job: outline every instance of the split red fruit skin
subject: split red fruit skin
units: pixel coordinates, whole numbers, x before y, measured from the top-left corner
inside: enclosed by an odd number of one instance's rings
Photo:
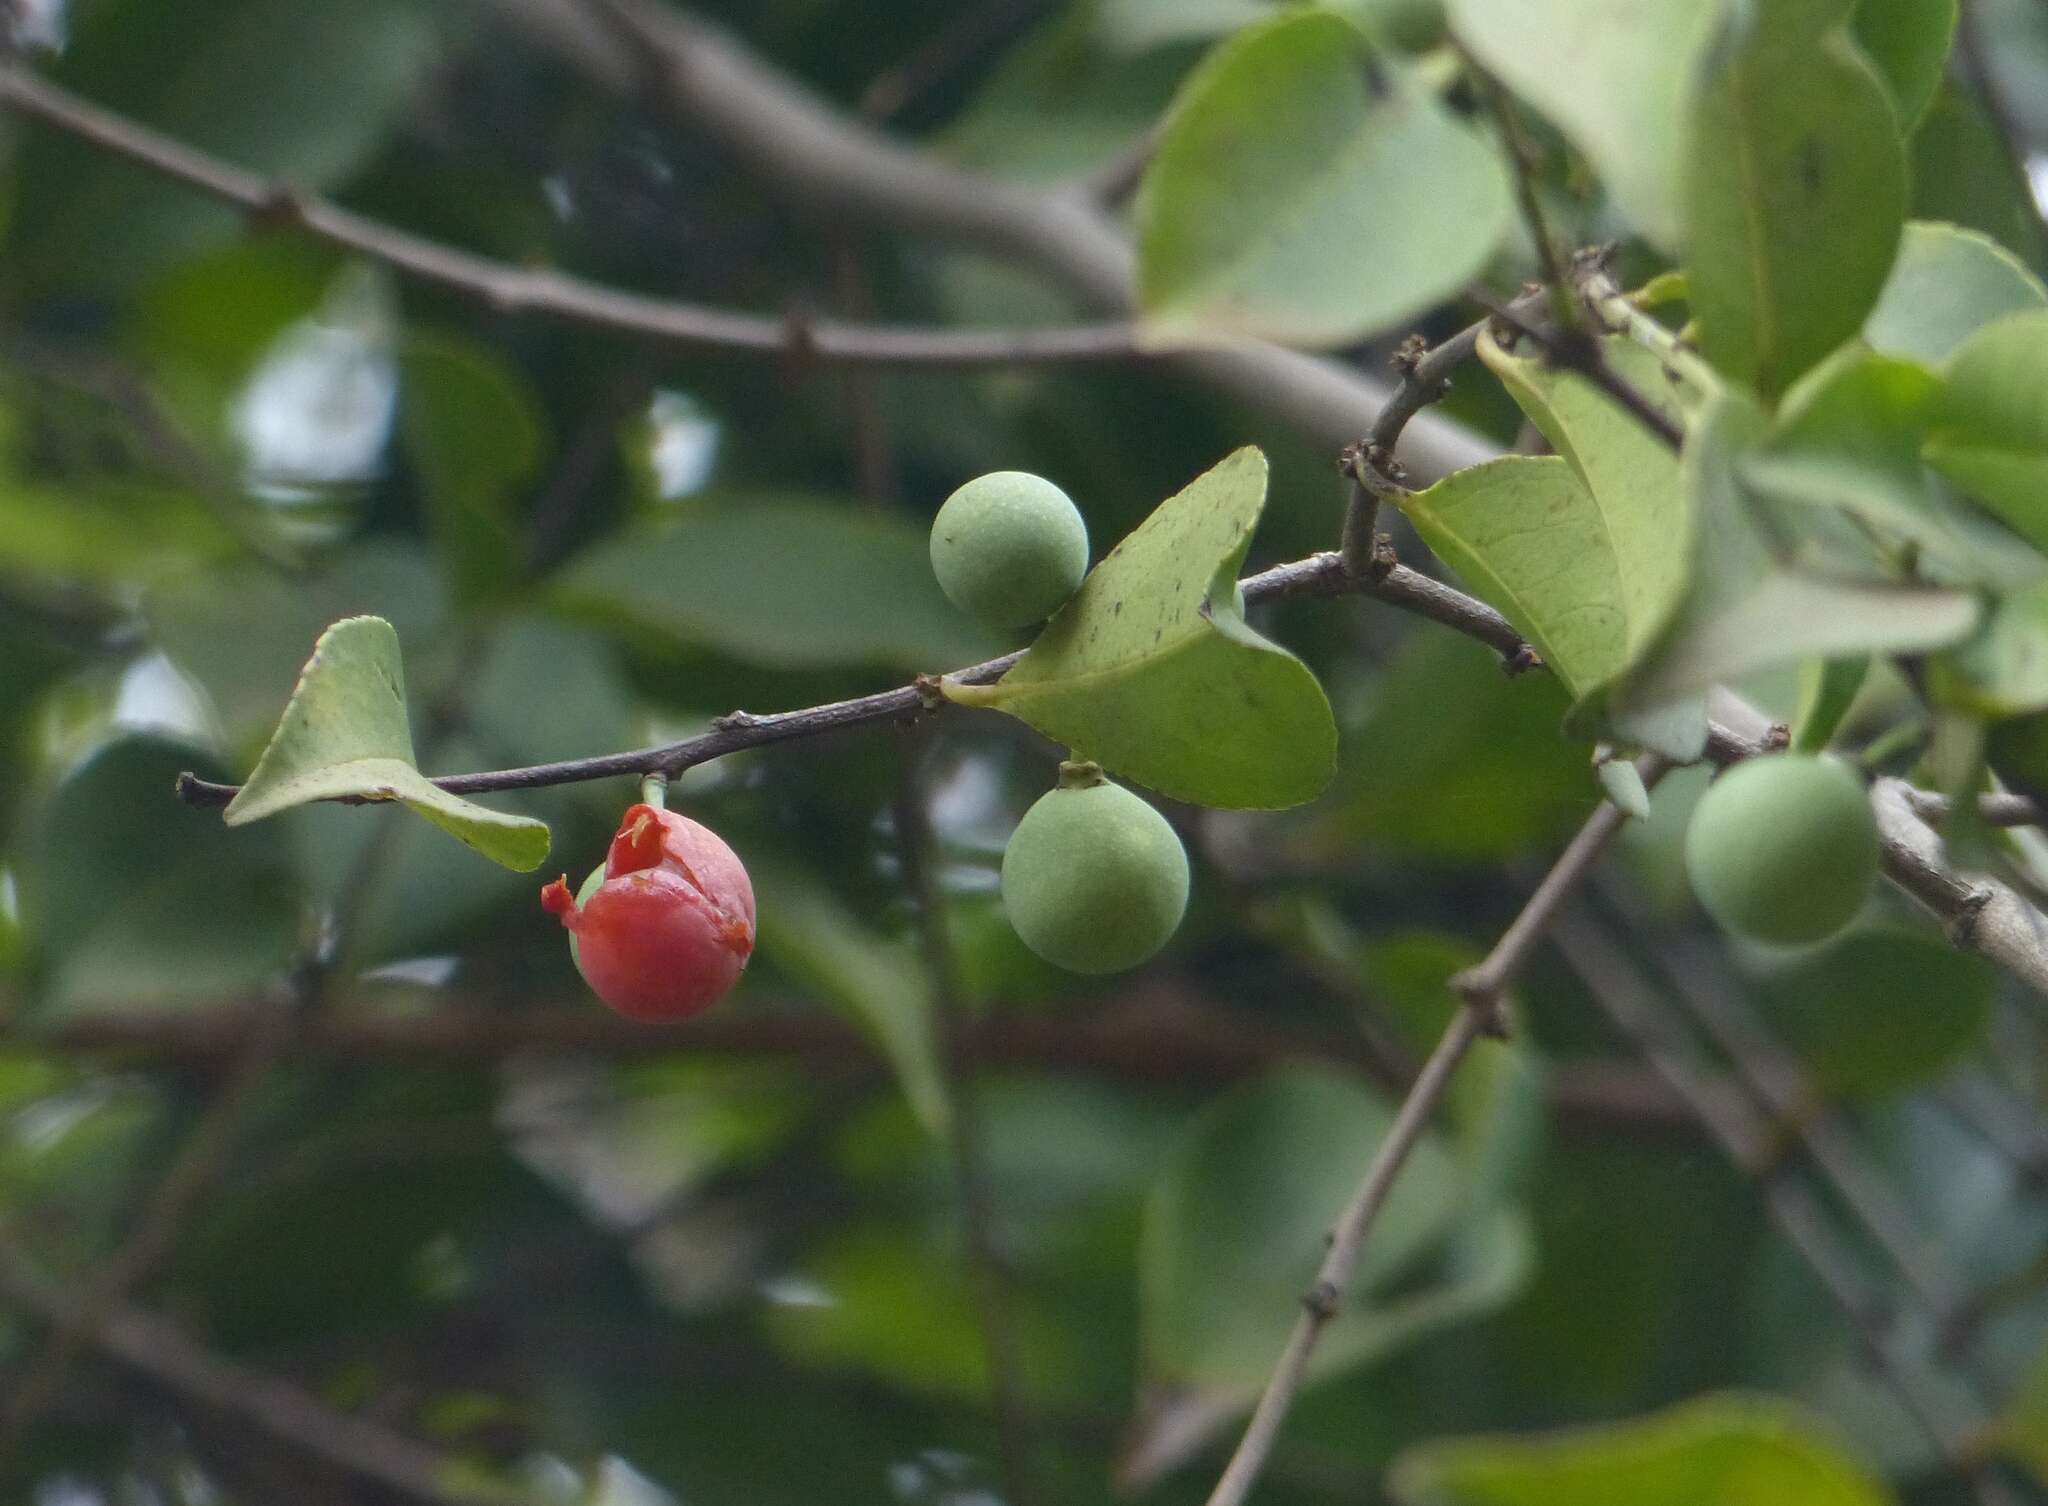
[[[628,1018],[652,1022],[687,1019],[717,1003],[739,979],[753,950],[756,931],[755,898],[744,866],[726,843],[706,827],[675,812],[637,803],[626,811],[608,851],[601,884],[580,907],[562,877],[542,889],[542,904],[576,936],[578,965],[589,985],[607,1005]]]

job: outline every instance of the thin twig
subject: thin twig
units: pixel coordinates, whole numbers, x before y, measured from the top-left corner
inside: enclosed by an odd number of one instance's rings
[[[922,747],[914,729],[907,729],[898,747],[900,767],[895,817],[905,885],[916,905],[922,952],[931,987],[949,1108],[948,1139],[974,1305],[986,1359],[1002,1473],[1009,1499],[1026,1506],[1038,1501],[1035,1436],[1009,1284],[994,1237],[994,1209],[982,1144],[978,1027],[965,996],[946,919],[945,898],[935,869],[939,859],[921,764]]]
[[[370,257],[394,269],[480,300],[495,310],[549,315],[650,340],[822,361],[948,367],[1035,362],[1120,361],[1144,358],[1131,323],[1120,321],[1060,328],[961,331],[779,319],[691,305],[602,286],[558,271],[522,268],[449,247],[350,211],[281,182],[243,170],[71,94],[16,64],[0,64],[0,104],[271,222],[292,224],[325,241]]]
[[[1349,1291],[1366,1240],[1400,1172],[1464,1056],[1481,1036],[1502,1032],[1502,999],[1566,897],[1583,881],[1602,849],[1626,819],[1617,808],[1604,801],[1582,826],[1485,959],[1452,981],[1463,1000],[1403,1101],[1353,1197],[1333,1228],[1329,1249],[1302,1304],[1303,1309],[1235,1452],[1208,1498],[1207,1506],[1242,1506],[1266,1465],[1285,1419],[1303,1385],[1312,1353]],[[1646,759],[1641,766],[1645,784],[1655,784],[1667,767],[1659,760]]]
[[[1537,345],[1551,365],[1580,375],[1603,391],[1674,453],[1683,448],[1684,431],[1649,398],[1612,367],[1596,340],[1580,332],[1552,332],[1529,320],[1508,305],[1494,309],[1494,317],[1513,332]]]
[[[718,719],[707,733],[664,745],[585,759],[435,778],[440,788],[460,794],[540,788],[620,776],[662,773],[674,778],[688,769],[741,750],[888,721],[912,720],[941,706],[926,684],[915,683],[884,692],[792,711],[759,715],[738,711]],[[1246,603],[1363,594],[1460,631],[1494,648],[1512,670],[1537,662],[1516,629],[1491,607],[1411,569],[1396,565],[1382,578],[1362,581],[1348,575],[1336,553],[1323,553],[1269,569],[1242,582]],[[227,805],[240,787],[207,781],[188,773],[180,776],[175,789],[182,800],[205,809]],[[991,684],[1022,656],[1014,653],[954,673],[949,677],[969,684]],[[340,803],[367,803],[360,797],[341,797]]]
[[[167,1323],[125,1303],[115,1303],[91,1329],[92,1342],[105,1353],[168,1390],[199,1405],[241,1419],[291,1447],[431,1506],[503,1506],[523,1498],[510,1491],[472,1491],[456,1487],[450,1458],[382,1426],[338,1412],[298,1385],[212,1353]],[[0,1297],[35,1311],[58,1328],[79,1326],[87,1300],[87,1294],[39,1276],[23,1250],[0,1234]]]

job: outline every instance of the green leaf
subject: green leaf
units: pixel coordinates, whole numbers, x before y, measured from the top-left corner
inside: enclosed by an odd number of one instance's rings
[[[1913,214],[1920,220],[1948,222],[1988,235],[2038,272],[2048,254],[2029,183],[1979,102],[1951,79],[1943,83],[1912,141]]]
[[[1851,22],[1852,37],[1885,81],[1903,134],[1910,134],[1927,110],[1941,84],[1957,22],[1957,0],[1858,0]]]
[[[418,481],[457,604],[475,604],[515,588],[521,574],[514,517],[516,499],[540,472],[546,446],[546,424],[535,397],[517,372],[490,350],[455,337],[411,335],[400,353],[399,415],[407,455]]]
[[[913,947],[871,934],[836,898],[804,874],[772,867],[757,867],[752,876],[763,919],[757,946],[764,960],[779,971],[803,983],[865,1031],[889,1059],[907,1100],[921,1123],[934,1134],[944,1134],[950,1115],[934,1030],[929,975]]]
[[[1456,634],[1418,631],[1407,637],[1380,677],[1362,717],[1346,724],[1341,768],[1327,805],[1319,805],[1292,844],[1308,859],[1350,859],[1362,849],[1417,865],[1489,865],[1554,842],[1584,818],[1595,797],[1586,775],[1586,750],[1559,735],[1569,698],[1553,677],[1534,673],[1508,678],[1494,652]]]
[[[1424,491],[1402,498],[1401,508],[1429,548],[1477,595],[1507,616],[1575,695],[1582,695],[1625,667],[1628,613],[1610,536],[1598,505],[1564,460],[1554,457],[1509,456],[1458,471]]]
[[[2048,709],[2048,583],[2040,583],[1996,597],[1975,635],[1927,663],[1928,695],[1943,706],[1983,718],[2010,718]]]
[[[1506,176],[1495,152],[1413,80],[1372,50],[1352,24],[1325,11],[1296,11],[1244,31],[1219,46],[1177,94],[1137,197],[1140,310],[1149,338],[1163,344],[1216,335],[1250,335],[1315,346],[1338,345],[1399,324],[1458,291],[1485,264],[1506,229],[1511,211]]]
[[[1906,169],[1893,110],[1873,69],[1843,37],[1796,37],[1790,27],[1736,18],[1722,34],[1688,120],[1681,176],[1686,263],[1703,352],[1722,372],[1772,398],[1861,327],[1892,266],[1905,210]]]
[[[214,507],[191,493],[127,479],[97,478],[76,486],[50,486],[0,473],[0,577],[17,577],[44,589],[57,580],[102,587],[125,583],[144,583],[236,552],[236,539]]]
[[[1147,1375],[1154,1381],[1251,1392],[1263,1381],[1290,1330],[1326,1248],[1325,1236],[1350,1197],[1361,1170],[1391,1125],[1393,1109],[1363,1085],[1327,1071],[1298,1066],[1275,1072],[1219,1098],[1188,1128],[1147,1200],[1140,1252],[1141,1339]],[[1445,1234],[1457,1209],[1458,1173],[1454,1159],[1432,1134],[1417,1145],[1372,1232],[1351,1297],[1373,1291],[1408,1269]],[[1327,1337],[1336,1344],[1343,1314]]]
[[[557,608],[676,645],[713,649],[741,662],[777,669],[866,666],[916,671],[935,670],[989,657],[999,646],[944,598],[931,571],[926,534],[901,520],[814,497],[771,493],[690,498],[673,521],[638,526],[613,534],[572,561],[550,593]]]
[[[1904,227],[1897,260],[1864,326],[1864,339],[1880,353],[1935,365],[1947,359],[1970,335],[2003,315],[2048,306],[2048,290],[2016,256],[1982,233],[1948,224],[1915,221]]]
[[[1688,439],[1683,470],[1697,528],[1690,590],[1664,633],[1616,690],[1613,702],[1622,706],[1655,706],[1771,666],[1808,658],[1938,648],[1966,637],[1979,615],[1976,599],[1967,593],[1853,577],[1830,551],[1816,551],[1791,526],[1787,513],[1750,494],[1740,482],[1740,465],[1765,431],[1764,419],[1754,405],[1732,392],[1715,403]]]
[[[1945,384],[1937,401],[1925,452],[1931,464],[2039,549],[2048,550],[2048,406],[2042,402],[2048,378],[2048,308],[2009,314],[1981,328],[1954,351],[1945,368]]]
[[[1854,932],[1817,957],[1800,962],[1772,978],[1766,988],[1770,1024],[1805,1065],[1815,1090],[1829,1099],[1870,1099],[1894,1095],[1934,1078],[1983,1036],[1990,1018],[1997,973],[1980,958],[1921,932],[1898,928]]]
[[[1634,660],[1658,634],[1685,589],[1690,514],[1676,455],[1639,421],[1583,377],[1502,349],[1489,335],[1480,340],[1479,354],[1560,456],[1570,464],[1593,503],[1618,591],[1620,638],[1617,668]],[[1686,407],[1698,396],[1677,390],[1655,355],[1629,339],[1604,340],[1603,355],[1615,371],[1675,423],[1684,424]],[[1607,568],[1584,560],[1579,566],[1606,578]],[[1591,685],[1596,677],[1573,676]]]
[[[1838,731],[1866,681],[1871,662],[1867,656],[1846,658],[1809,660],[1802,669],[1800,701],[1792,723],[1791,749],[1801,753],[1817,753],[1825,749]]]
[[[500,813],[446,793],[416,769],[404,698],[401,658],[397,635],[387,620],[356,616],[333,624],[318,640],[274,734],[250,777],[223,814],[228,825],[243,825],[309,802],[349,797],[372,801],[397,800],[491,860],[518,871],[535,870],[548,854],[548,829],[543,822]]]
[[[1990,1438],[2000,1453],[2024,1466],[2039,1485],[2048,1486],[2048,1349],[2043,1349],[2032,1362],[2024,1377],[1990,1427]]]
[[[171,798],[172,781],[181,769],[213,770],[205,753],[155,736],[127,736],[105,745],[68,773],[22,846],[25,912],[47,968],[47,1006],[69,1014],[96,1008],[133,1011],[212,1006],[249,995],[276,975],[288,959],[298,928],[297,894],[279,832],[232,835],[210,816]]]
[[[1448,0],[1453,31],[1486,68],[1547,117],[1590,159],[1623,211],[1648,240],[1669,253],[1679,246],[1681,217],[1678,188],[1684,113],[1689,86],[1711,33],[1717,7],[1694,0],[1553,0],[1538,6],[1524,0]]]
[[[1280,808],[1311,800],[1328,784],[1334,769],[1336,733],[1328,702],[1313,674],[1297,658],[1255,633],[1245,622],[1235,580],[1266,499],[1267,467],[1263,453],[1240,448],[1165,502],[1103,559],[1017,664],[991,687],[944,682],[950,700],[1008,711],[1083,757],[1172,798],[1223,808]]]
[[[1397,1460],[1389,1483],[1402,1506],[1888,1506],[1893,1498],[1878,1479],[1834,1441],[1820,1421],[1782,1398],[1726,1393],[1705,1397],[1639,1420],[1522,1438],[1437,1442],[1411,1449]]]

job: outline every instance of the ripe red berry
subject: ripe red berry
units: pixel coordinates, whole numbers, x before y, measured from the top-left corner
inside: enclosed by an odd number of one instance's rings
[[[583,978],[607,1005],[629,1018],[650,1022],[689,1018],[718,1002],[738,980],[753,949],[756,931],[755,899],[743,864],[727,844],[707,828],[675,812],[637,803],[625,812],[594,892],[586,882],[583,902],[570,894],[565,875],[542,889],[542,903],[572,934],[572,949]]]

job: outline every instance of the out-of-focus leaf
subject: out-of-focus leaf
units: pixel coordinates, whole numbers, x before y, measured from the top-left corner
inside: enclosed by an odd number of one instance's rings
[[[1417,632],[1407,639],[1380,679],[1361,724],[1347,728],[1339,774],[1327,807],[1315,807],[1318,819],[1295,839],[1308,853],[1324,856],[1375,848],[1399,859],[1440,864],[1486,864],[1545,843],[1582,818],[1596,796],[1586,772],[1586,747],[1566,740],[1560,729],[1569,700],[1557,682],[1542,675],[1504,676],[1497,655],[1454,634]]]
[[[1927,685],[1931,698],[1943,706],[1988,719],[2015,717],[2048,709],[2048,582],[1999,596],[1991,604],[1976,634],[1927,663]]]
[[[1858,0],[1850,23],[1854,40],[1883,78],[1890,93],[1901,130],[1909,135],[1925,112],[1941,84],[1957,20],[1957,0]]]
[[[1867,656],[1838,659],[1814,659],[1802,667],[1799,706],[1792,723],[1792,751],[1816,754],[1826,748],[1841,726],[1867,678],[1871,661]]]
[[[1861,327],[1892,266],[1905,211],[1906,168],[1893,109],[1874,70],[1844,37],[1800,35],[1777,12],[1741,13],[1724,23],[1687,122],[1680,183],[1689,288],[1704,353],[1722,372],[1772,398]]]
[[[792,669],[862,665],[929,672],[988,657],[997,646],[944,598],[932,573],[925,535],[902,521],[795,494],[693,497],[673,522],[632,527],[596,544],[568,565],[550,593],[561,610],[668,643],[709,648],[749,664]]]
[[[1930,1079],[1982,1037],[1990,1016],[1996,974],[1982,959],[1915,930],[1889,929],[1853,932],[1818,957],[1804,960],[1769,980],[1770,1023],[1802,1059],[1818,1092],[1831,1099],[1864,1099],[1890,1096]]]
[[[2048,411],[2039,402],[2048,367],[2048,307],[2009,314],[1983,326],[1953,351],[1944,370],[1945,382],[1937,400],[1925,451],[1928,461],[2038,548],[2048,550]]]
[[[1336,733],[1328,703],[1312,672],[1296,657],[1254,632],[1244,621],[1236,578],[1266,498],[1265,456],[1248,446],[1232,454],[1167,501],[1099,563],[1019,662],[991,687],[945,682],[944,692],[953,701],[1002,709],[1106,768],[1174,798],[1226,808],[1277,808],[1309,801],[1328,784],[1334,764]]]
[[[415,764],[404,696],[399,643],[391,624],[379,617],[354,617],[334,624],[318,640],[268,747],[223,816],[229,826],[238,826],[311,802],[355,795],[369,801],[397,800],[491,860],[519,871],[535,870],[548,854],[548,829],[543,822],[495,811],[447,793],[421,775]]]
[[[2044,1351],[2034,1362],[1992,1425],[1993,1438],[2000,1452],[2024,1466],[2040,1486],[2048,1487],[2048,1351]]]
[[[192,145],[315,191],[339,181],[369,156],[428,65],[445,14],[420,0],[362,0],[348,5],[307,7],[287,0],[194,0],[174,6],[73,6],[67,44],[52,70],[58,82]],[[12,230],[12,293],[127,285],[182,253],[233,234],[236,212],[67,135],[32,132],[22,144]]]
[[[1665,631],[1614,693],[1621,704],[1655,705],[1767,667],[1803,659],[1942,647],[1966,636],[1977,620],[1978,601],[1967,593],[1847,577],[1839,561],[1824,556],[1809,564],[1784,517],[1741,486],[1739,466],[1765,432],[1761,413],[1732,393],[1717,401],[1687,441],[1684,472],[1699,530],[1689,593]]]
[[[1251,335],[1317,346],[1337,345],[1396,325],[1456,292],[1485,263],[1507,227],[1511,205],[1503,166],[1493,149],[1370,45],[1349,22],[1323,11],[1295,11],[1239,33],[1212,53],[1178,93],[1137,198],[1140,309],[1149,338],[1167,344],[1216,335]]]
[[[1142,1337],[1148,1374],[1155,1382],[1251,1392],[1271,1368],[1325,1251],[1324,1237],[1354,1190],[1359,1173],[1392,1122],[1392,1109],[1362,1085],[1321,1071],[1299,1068],[1274,1073],[1217,1101],[1187,1131],[1147,1203],[1140,1272]],[[1371,1291],[1413,1264],[1445,1233],[1457,1208],[1459,1180],[1455,1163],[1439,1142],[1427,1137],[1411,1157],[1372,1233],[1353,1294]],[[1343,1353],[1346,1323],[1372,1321],[1370,1312],[1340,1314],[1327,1336],[1331,1355]]]
[[[517,371],[489,350],[447,335],[410,335],[400,354],[400,414],[408,459],[418,477],[457,604],[470,604],[501,594],[515,585],[520,573],[513,513],[518,493],[538,475],[547,444],[545,419],[535,398]]]
[[[1734,1394],[1711,1395],[1638,1421],[1517,1439],[1481,1439],[1424,1444],[1398,1459],[1391,1480],[1393,1495],[1406,1506],[1732,1506],[1885,1506],[1893,1499],[1880,1481],[1841,1447],[1818,1420],[1780,1398]]]
[[[1136,54],[1176,42],[1210,39],[1271,18],[1274,8],[1269,0],[1106,0],[1096,8],[1093,30],[1105,48],[1124,54]],[[1348,17],[1371,39],[1417,51],[1438,39],[1444,26],[1441,0],[1316,0],[1318,8]]]
[[[1978,102],[1951,81],[1941,87],[1912,140],[1913,214],[1921,220],[1953,223],[1989,236],[2038,272],[2047,253],[2028,183]]]
[[[1646,238],[1669,253],[1680,241],[1679,186],[1683,120],[1689,88],[1712,29],[1717,7],[1686,0],[1569,0],[1535,7],[1524,0],[1449,0],[1448,9],[1454,32],[1487,68],[1554,122],[1592,161],[1620,206]]]
[[[226,557],[236,550],[236,538],[210,505],[191,493],[129,480],[95,479],[88,485],[57,487],[0,475],[0,574],[46,586],[52,579],[99,587],[149,581],[182,568]]]
[[[2005,315],[2048,306],[2048,289],[2014,254],[1980,232],[1950,224],[1916,221],[1906,224],[1896,260],[1876,304],[1864,324],[1864,338],[1879,353],[1931,364],[1943,362],[1975,331]]]
[[[913,947],[872,934],[833,896],[807,875],[757,864],[751,875],[764,920],[757,943],[761,959],[812,989],[867,1033],[890,1060],[900,1085],[921,1123],[933,1133],[942,1133],[951,1117],[939,1062],[928,974]]]
[[[66,777],[29,838],[25,898],[48,978],[48,1003],[59,1010],[144,1010],[218,1003],[246,996],[271,978],[287,958],[298,928],[295,893],[280,839],[275,833],[231,834],[210,814],[189,808],[171,797],[172,781],[180,771],[209,765],[204,753],[157,737],[129,736],[103,746]]]

